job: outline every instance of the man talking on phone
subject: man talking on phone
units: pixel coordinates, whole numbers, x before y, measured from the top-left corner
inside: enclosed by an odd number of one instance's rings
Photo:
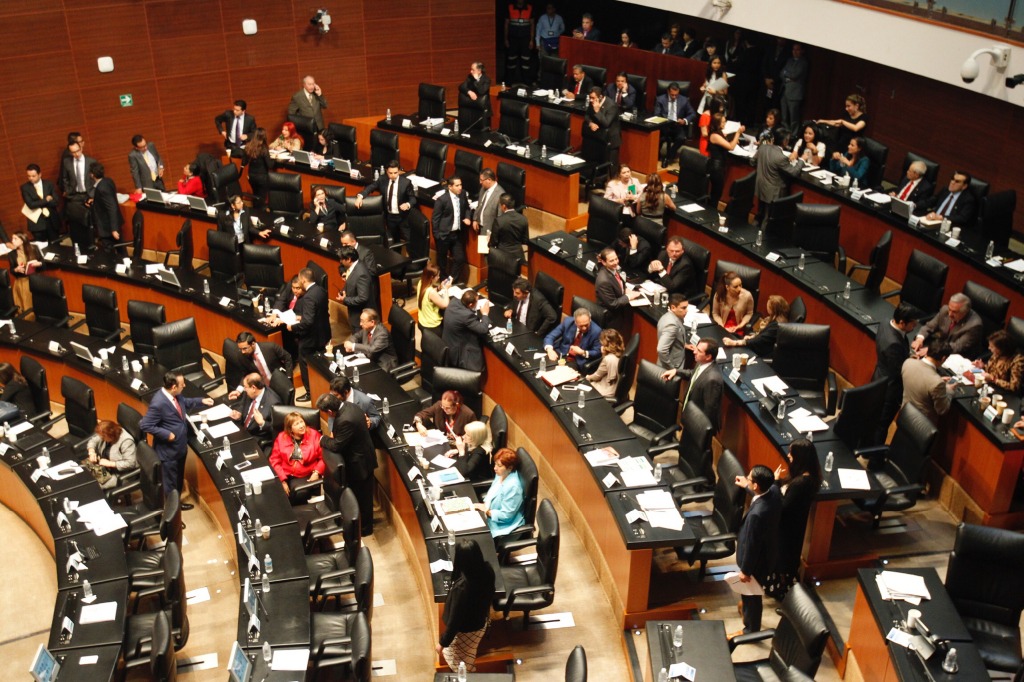
[[[312,119],[315,127],[313,131],[303,131],[305,144],[308,151],[316,140],[315,132],[325,130],[322,110],[327,109],[327,102],[323,95],[320,87],[312,76],[308,75],[303,78],[302,88],[292,98],[288,108],[288,116],[300,116],[306,119]]]

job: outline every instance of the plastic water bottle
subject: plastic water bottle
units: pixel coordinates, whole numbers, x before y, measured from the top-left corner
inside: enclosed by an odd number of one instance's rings
[[[578,397],[577,406],[580,410],[584,409],[585,405],[585,393],[581,386],[578,390]]]
[[[466,665],[464,661],[460,661],[458,666],[457,673],[457,678],[458,682],[467,682],[468,677],[467,673],[467,669]]]
[[[3,424],[3,434],[9,434],[10,428],[9,423],[10,422],[6,421]]]
[[[266,553],[264,560],[264,567],[266,574],[271,574],[273,571],[273,562],[271,557],[269,553]]]
[[[989,241],[985,252],[985,256],[986,260],[992,259],[994,255],[994,251],[995,247],[994,241]]]
[[[222,445],[221,447],[222,451],[230,451],[231,447],[230,446],[230,441],[229,439],[226,435],[222,440]]]
[[[583,259],[583,244],[579,242],[577,249],[576,256],[576,260],[578,261],[582,261]]]
[[[755,246],[759,248],[763,245],[763,229],[759,228],[756,237]]]
[[[843,300],[849,300],[851,296],[851,283],[847,282],[844,288],[843,295]]]
[[[455,134],[459,134],[460,131],[459,126],[458,120],[456,118],[453,125],[453,129]]]
[[[654,469],[654,474],[653,472],[654,479],[656,483],[660,483],[662,476],[663,471],[662,470],[662,463],[656,463]]]
[[[83,599],[88,599],[93,596],[93,592],[90,584],[88,580],[83,580],[82,585]]]
[[[681,625],[674,626],[672,642],[674,647],[678,649],[682,647],[683,634],[683,630]]]
[[[353,366],[353,370],[351,379],[351,383],[355,386],[358,386],[360,383],[359,371],[357,366]]]
[[[852,189],[856,191],[859,187],[859,183],[857,178],[854,178],[852,184]]]
[[[802,251],[799,256],[798,265],[798,270],[802,272],[805,270],[806,258],[805,260],[805,255]]]
[[[78,243],[74,243],[74,250],[76,258],[76,259],[81,256],[81,252],[80,247]]]
[[[415,448],[415,456],[418,462],[422,468],[427,469],[428,467],[428,463],[424,456],[424,451],[422,446],[418,445]]]
[[[547,159],[547,150],[546,145],[542,145],[541,152],[541,159]]]
[[[531,156],[531,149],[528,143],[526,146],[525,144],[525,155],[524,153],[525,158],[530,158]]]
[[[268,574],[264,572],[261,579],[262,585],[262,590],[264,594],[268,593],[270,590],[270,582]]]
[[[449,530],[447,534],[447,541],[449,561],[454,558],[454,554],[456,542],[456,535],[453,530]]]
[[[265,641],[262,646],[262,653],[263,659],[268,666],[270,665],[272,660],[273,656],[272,648],[269,641]]]
[[[203,291],[205,296],[209,296],[211,292],[210,288],[209,281],[204,279],[203,284]]]
[[[781,399],[778,404],[777,409],[777,418],[780,422],[785,418],[787,407],[787,403],[786,399]]]
[[[375,169],[374,172],[374,181],[376,181],[379,179],[380,175],[379,170]]]
[[[824,470],[826,474],[830,474],[833,469],[834,465],[834,455],[832,451],[829,451],[826,457],[825,461]]]
[[[813,442],[813,432],[811,431],[807,431],[805,437],[809,442]]]
[[[387,108],[386,113],[386,119],[387,123],[392,121],[392,117],[390,108]]]
[[[50,459],[48,447],[44,446],[41,453],[41,457],[47,462],[47,466],[49,465]]]
[[[122,356],[122,371],[126,373],[129,371],[129,362],[127,358],[127,356]]]
[[[382,413],[386,416],[390,414],[390,408],[389,401],[386,396],[383,400],[382,409]]]
[[[958,670],[957,655],[957,651],[955,647],[951,647],[948,651],[942,663],[942,669],[949,674],[955,674]]]
[[[669,682],[669,678],[668,673],[666,668],[662,667],[658,675],[658,682]]]
[[[505,329],[507,334],[512,334],[513,328],[513,322],[511,317],[507,318]]]
[[[340,348],[335,350],[335,360],[336,364],[339,369],[344,367],[344,360],[342,352]]]
[[[540,360],[538,372],[542,374],[547,371],[547,359],[546,354],[540,358]],[[6,429],[6,424],[5,427]]]

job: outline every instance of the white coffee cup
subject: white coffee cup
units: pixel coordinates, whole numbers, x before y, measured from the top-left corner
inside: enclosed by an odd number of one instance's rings
[[[253,492],[256,496],[262,494],[262,481],[253,481]]]
[[[921,616],[921,612],[916,609],[910,609],[907,614],[907,626],[908,630],[914,630]]]
[[[951,235],[953,239],[959,239],[960,237],[961,232],[961,228],[957,227],[953,227],[951,230]]]
[[[1013,423],[1014,418],[1015,414],[1014,410],[1008,408],[1003,410],[1002,417],[1002,423],[1008,425]]]
[[[721,226],[726,226],[727,216],[723,214],[719,216],[719,225]]]
[[[265,540],[269,539],[271,531],[271,527],[268,525],[263,525],[260,529],[261,537]]]

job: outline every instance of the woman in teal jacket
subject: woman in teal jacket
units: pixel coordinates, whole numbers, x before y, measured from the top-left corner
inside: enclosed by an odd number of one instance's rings
[[[522,511],[524,491],[520,476],[516,470],[518,466],[518,458],[515,452],[508,448],[501,448],[493,457],[495,477],[482,503],[475,505],[477,509],[484,513],[492,536],[497,537],[507,534],[526,522]]]

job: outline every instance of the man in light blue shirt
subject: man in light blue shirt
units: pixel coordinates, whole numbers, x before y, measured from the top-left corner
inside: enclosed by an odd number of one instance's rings
[[[563,18],[557,13],[554,4],[547,4],[546,13],[539,18],[536,25],[536,44],[540,53],[545,55],[554,56],[558,54],[559,37],[565,32],[566,28]]]

